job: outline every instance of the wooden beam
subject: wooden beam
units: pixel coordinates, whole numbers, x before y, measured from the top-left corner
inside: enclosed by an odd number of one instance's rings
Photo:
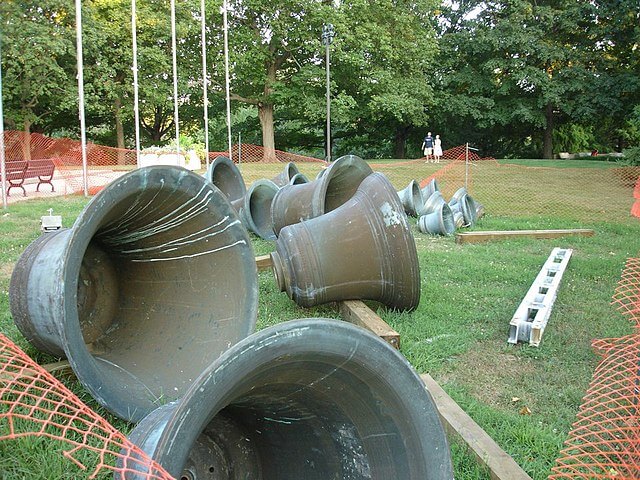
[[[400,334],[394,330],[383,320],[365,304],[359,300],[347,300],[339,303],[341,316],[344,320],[368,329],[398,350],[400,346]]]
[[[257,266],[258,271],[266,270],[271,268],[272,264],[270,255],[263,255],[255,258],[255,259]]]
[[[592,236],[596,233],[591,229],[558,229],[556,230],[524,230],[502,231],[479,231],[459,233],[456,234],[456,243],[460,244],[469,243],[478,243],[493,240],[500,240],[508,238],[521,238],[526,237],[542,239],[556,238],[569,235]]]
[[[476,457],[479,463],[487,467],[493,480],[532,480],[530,476],[505,452],[501,449],[493,439],[440,387],[430,375],[424,373],[421,377],[434,400],[443,425],[449,437],[455,437],[462,440]]]

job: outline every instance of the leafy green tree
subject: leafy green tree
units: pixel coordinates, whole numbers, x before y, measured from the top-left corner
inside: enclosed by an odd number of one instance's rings
[[[74,16],[73,3],[68,0],[5,0],[0,5],[2,45],[4,119],[9,128],[21,129],[25,135],[22,143],[24,159],[30,159],[30,133],[34,128],[42,129],[48,117],[56,113],[64,112],[68,114],[76,108],[77,88],[75,82],[75,71]]]
[[[430,107],[434,102],[430,78],[434,69],[434,62],[437,49],[434,26],[432,20],[436,2],[428,0],[412,1],[383,0],[375,2],[359,0],[342,1],[338,10],[335,64],[332,68],[338,94],[353,99],[346,103],[351,109],[347,125],[342,125],[342,136],[353,138],[354,132],[376,150],[367,152],[367,156],[392,156],[404,159],[407,139],[421,127],[426,127],[433,112]]]
[[[443,67],[439,77],[440,107],[451,123],[458,122],[483,131],[482,138],[486,146],[492,141],[502,144],[491,146],[502,152],[519,135],[521,144],[540,145],[542,155],[547,159],[553,155],[553,131],[560,123],[588,117],[600,100],[594,100],[593,93],[602,79],[594,54],[598,40],[593,36],[598,19],[596,2],[509,0],[483,2],[477,1],[460,2],[453,7],[464,7],[467,13],[447,10],[443,24],[441,42],[442,48],[441,63]],[[610,92],[602,92],[604,98],[612,99]],[[475,9],[479,13],[475,16],[467,14]]]

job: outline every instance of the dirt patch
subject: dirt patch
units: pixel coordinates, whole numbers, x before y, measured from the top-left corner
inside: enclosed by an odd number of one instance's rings
[[[535,367],[530,359],[519,357],[510,353],[496,351],[493,344],[478,344],[472,349],[456,358],[455,369],[442,375],[438,380],[440,384],[452,383],[462,386],[481,402],[494,407],[502,408],[509,407],[513,408],[513,402],[515,386],[521,383],[524,376],[529,376],[534,373]]]

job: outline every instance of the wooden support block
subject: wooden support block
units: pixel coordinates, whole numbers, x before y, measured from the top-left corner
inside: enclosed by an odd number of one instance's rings
[[[365,304],[359,300],[347,300],[339,303],[340,307],[340,314],[344,320],[354,324],[368,329],[398,350],[400,346],[400,334],[394,330],[383,320]]]
[[[592,236],[596,233],[591,229],[558,229],[556,230],[524,230],[502,231],[481,231],[458,233],[456,235],[456,243],[460,244],[467,243],[478,243],[493,240],[499,240],[509,238],[521,238],[526,237],[542,239],[555,238],[568,235]]]
[[[270,255],[263,255],[255,258],[255,259],[257,266],[258,271],[266,270],[271,268],[272,264]]]
[[[448,436],[460,438],[470,449],[476,457],[479,463],[487,467],[493,480],[532,480],[530,476],[505,452],[495,442],[450,396],[440,387],[430,375],[423,373],[422,378],[435,403],[443,425]]]

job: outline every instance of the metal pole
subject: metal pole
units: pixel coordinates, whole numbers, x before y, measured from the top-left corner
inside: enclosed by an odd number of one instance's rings
[[[134,111],[135,133],[136,164],[138,168],[141,167],[140,156],[140,126],[139,103],[138,65],[137,58],[137,28],[136,5],[136,0],[132,0],[131,7],[132,40],[133,62],[133,76],[134,98]]]
[[[331,161],[331,137],[330,114],[330,45],[335,34],[334,28],[332,24],[323,24],[322,40],[326,47],[325,54],[326,78],[326,108],[327,112],[326,117],[326,161]]]
[[[78,75],[77,79],[78,83],[79,105],[79,111],[81,134],[82,167],[83,169],[83,186],[84,196],[88,196],[87,160],[86,139],[86,125],[85,120],[83,66],[82,31],[81,0],[75,0],[76,26],[77,64]]]
[[[468,179],[469,159],[469,146],[468,141],[465,145],[465,188],[468,192]]]
[[[176,147],[176,151],[178,156],[180,155],[179,132],[179,123],[178,100],[178,88],[177,65],[176,29],[175,0],[171,0],[170,6],[171,8],[171,22],[172,44],[173,77],[174,112]]]
[[[3,208],[7,210],[6,181],[5,149],[4,138],[4,128],[3,105],[2,85],[1,44],[2,37],[0,31],[0,171],[2,179],[2,196]]]
[[[326,114],[326,160],[330,162],[331,160],[331,134],[330,111],[330,52],[329,43],[327,40],[326,45],[326,109],[327,113]]]
[[[227,119],[228,141],[229,158],[232,159],[232,147],[231,124],[230,95],[229,65],[228,31],[228,24],[227,13],[228,7],[227,0],[223,0],[223,22],[224,44],[225,66],[225,79],[226,97]]]
[[[240,165],[241,159],[241,132],[238,132],[238,162]]]
[[[204,120],[206,162],[207,170],[209,166],[209,146],[208,123],[208,83],[207,68],[206,45],[206,41],[205,0],[201,0],[201,33],[202,55],[202,65],[203,87]]]

